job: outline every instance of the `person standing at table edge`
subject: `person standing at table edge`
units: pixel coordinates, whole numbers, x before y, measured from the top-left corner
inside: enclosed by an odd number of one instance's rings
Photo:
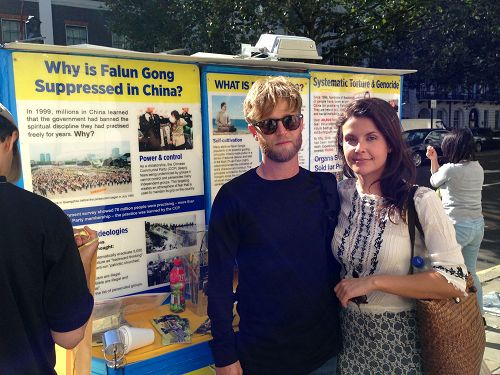
[[[446,213],[452,222],[455,229],[456,240],[461,247],[464,260],[467,269],[472,275],[477,292],[478,304],[483,315],[483,296],[481,283],[477,273],[477,258],[484,235],[484,220],[482,212],[482,189],[484,181],[484,170],[476,158],[474,150],[475,146],[474,137],[470,129],[466,128],[453,129],[449,134],[444,137],[441,147],[443,155],[448,162],[442,165],[439,164],[437,152],[432,146],[427,146],[426,155],[431,160],[431,171],[430,184],[435,188],[439,188],[443,206]]]
[[[259,144],[262,154],[261,164],[222,186],[213,203],[209,228],[209,258],[208,313],[212,323],[213,340],[211,346],[218,375],[239,374],[335,374],[336,358],[341,343],[338,320],[338,302],[333,292],[338,272],[329,248],[339,208],[335,177],[331,174],[311,172],[299,167],[298,153],[302,144],[303,118],[301,114],[302,100],[297,87],[284,77],[270,77],[254,83],[244,102],[244,111],[249,130]],[[232,330],[233,304],[236,298],[240,320],[238,335]],[[233,271],[236,264],[238,268],[237,294],[233,295]]]
[[[21,175],[21,165],[18,147],[18,129],[10,112],[0,103],[0,213],[0,298],[2,305],[0,316],[0,372],[7,374],[55,374],[55,343],[67,349],[73,348],[82,340],[93,306],[93,298],[88,288],[91,261],[98,247],[96,232],[89,228],[73,230],[68,218],[59,207],[47,199],[13,185]]]

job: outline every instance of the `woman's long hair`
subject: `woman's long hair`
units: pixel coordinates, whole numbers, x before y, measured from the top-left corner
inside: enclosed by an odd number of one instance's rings
[[[462,161],[472,161],[476,160],[474,146],[475,148],[474,138],[470,129],[467,128],[453,129],[450,134],[446,135],[443,140],[441,147],[444,155],[450,163],[458,163]]]
[[[393,218],[396,210],[406,221],[406,215],[407,201],[410,188],[415,182],[416,168],[401,134],[402,130],[400,122],[396,111],[392,108],[388,102],[378,98],[367,98],[352,101],[346,106],[337,119],[337,141],[340,157],[344,164],[343,171],[347,177],[355,177],[355,174],[346,162],[342,146],[343,139],[342,126],[351,118],[368,118],[373,122],[378,130],[383,136],[391,151],[387,156],[386,163],[381,178],[376,182],[380,183],[381,191],[384,199],[383,208],[389,209],[389,218]]]
[[[171,114],[175,119],[177,122],[181,117],[178,111],[177,110],[173,110],[171,113]]]

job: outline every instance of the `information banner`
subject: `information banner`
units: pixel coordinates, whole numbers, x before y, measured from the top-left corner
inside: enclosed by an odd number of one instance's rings
[[[243,113],[243,103],[247,93],[255,81],[267,77],[263,75],[247,75],[227,73],[206,73],[208,108],[208,114],[210,161],[210,204],[212,203],[221,186],[233,178],[259,165],[260,159],[259,145],[248,129],[248,125]],[[302,111],[305,126],[302,135],[302,147],[299,153],[299,163],[305,168],[309,168],[309,130],[307,125],[309,121],[309,79],[304,77],[287,77],[299,87],[303,99]]]
[[[388,101],[399,114],[400,104],[401,76],[370,75],[364,74],[323,72],[311,71],[311,141],[310,145],[311,161],[310,169],[314,171],[337,172],[342,170],[342,165],[339,159],[337,144],[337,130],[335,126],[335,119],[344,106],[354,99],[366,97],[378,97]]]
[[[165,287],[174,256],[198,245],[179,233],[179,227],[185,231],[204,225],[203,167],[199,68],[195,65],[165,62],[55,54],[14,52],[12,56],[23,171],[24,187],[55,202],[68,214],[74,226],[89,225],[99,233],[100,241],[97,264],[96,300]]]

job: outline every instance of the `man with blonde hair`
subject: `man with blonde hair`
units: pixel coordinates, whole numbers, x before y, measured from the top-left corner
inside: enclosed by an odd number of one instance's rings
[[[334,175],[314,173],[299,167],[298,154],[302,144],[303,117],[301,113],[302,99],[296,86],[284,77],[270,77],[254,83],[244,102],[244,111],[249,130],[259,144],[262,154],[262,164],[223,185],[216,197],[212,208],[209,231],[209,257],[208,310],[212,325],[213,340],[211,346],[218,375],[259,374],[335,374],[336,358],[340,345],[338,321],[338,302],[333,292],[336,271],[333,263],[330,245],[339,205]],[[235,334],[232,328],[234,300],[240,317],[239,332]],[[236,263],[238,270],[237,292],[233,296],[233,272]]]
[[[0,103],[0,213],[0,285],[0,300],[2,304],[0,315],[0,373],[5,374],[55,374],[55,343],[67,349],[73,348],[82,340],[93,306],[93,298],[88,288],[91,261],[98,246],[96,232],[87,227],[73,231],[69,220],[62,210],[47,199],[13,185],[19,179],[21,172],[21,161],[18,149],[18,129],[10,112]]]

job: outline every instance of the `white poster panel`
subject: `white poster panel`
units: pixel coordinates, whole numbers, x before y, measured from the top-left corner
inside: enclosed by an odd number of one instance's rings
[[[352,100],[365,97],[378,97],[388,101],[395,110],[399,112],[400,85],[401,81],[400,76],[369,75],[365,74],[322,72],[311,72],[311,171],[338,172],[342,170],[342,164],[339,158],[337,143],[337,130],[335,124],[336,118],[340,111]]]

